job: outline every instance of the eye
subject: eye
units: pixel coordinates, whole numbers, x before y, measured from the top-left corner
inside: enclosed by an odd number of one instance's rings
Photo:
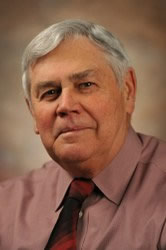
[[[84,89],[85,88],[89,88],[95,84],[91,82],[84,82],[79,84],[79,88]]]
[[[61,93],[61,88],[56,88],[54,89],[50,89],[46,91],[41,95],[41,99],[50,99],[48,100],[53,99],[59,98],[58,97]]]

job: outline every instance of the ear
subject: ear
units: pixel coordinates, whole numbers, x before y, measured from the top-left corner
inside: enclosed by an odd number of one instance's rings
[[[35,118],[34,111],[32,105],[33,104],[29,101],[31,100],[29,100],[26,98],[25,97],[25,101],[32,116],[34,121],[34,130],[35,134],[39,134],[39,130],[38,130]]]
[[[135,72],[133,68],[129,68],[124,78],[124,95],[126,107],[126,112],[131,115],[133,113],[135,105],[136,93],[136,77]]]

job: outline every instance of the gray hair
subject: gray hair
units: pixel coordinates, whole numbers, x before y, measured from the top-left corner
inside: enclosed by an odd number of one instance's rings
[[[128,68],[129,68],[130,64],[128,57],[121,43],[112,33],[108,31],[103,27],[94,23],[82,20],[75,20],[66,20],[55,24],[49,27],[37,35],[29,44],[25,50],[23,55],[22,64],[23,75],[22,78],[22,83],[26,98],[30,99],[30,84],[29,69],[37,60],[50,52],[56,48],[61,42],[70,37],[83,36],[88,38],[104,51],[107,58],[114,72],[118,82],[122,87],[123,77]]]

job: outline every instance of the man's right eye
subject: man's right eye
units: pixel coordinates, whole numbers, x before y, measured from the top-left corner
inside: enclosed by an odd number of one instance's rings
[[[48,91],[43,95],[53,95],[57,93],[58,92],[54,89],[52,89]]]
[[[61,88],[56,88],[58,89],[51,89],[46,91],[41,95],[41,99],[49,99],[47,100],[52,99],[56,99],[61,93]]]

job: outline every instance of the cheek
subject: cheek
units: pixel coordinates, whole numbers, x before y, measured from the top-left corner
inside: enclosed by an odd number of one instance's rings
[[[50,131],[53,125],[53,119],[52,112],[46,111],[45,112],[42,108],[39,112],[39,110],[35,112],[35,117],[36,125],[38,129],[40,134],[43,132],[48,131],[46,132],[50,132]]]
[[[115,98],[111,100],[109,98],[106,102],[106,100],[102,103],[99,106],[97,111],[98,119],[100,122],[100,124],[104,131],[102,132],[108,133],[106,132],[113,133],[116,128],[120,126],[124,118],[125,114],[124,104],[123,103],[121,99],[115,99]]]
[[[116,103],[112,100],[107,100],[109,99],[100,101],[96,110],[96,113],[100,122],[104,123],[106,120],[110,120],[114,119],[114,116],[116,112]]]

